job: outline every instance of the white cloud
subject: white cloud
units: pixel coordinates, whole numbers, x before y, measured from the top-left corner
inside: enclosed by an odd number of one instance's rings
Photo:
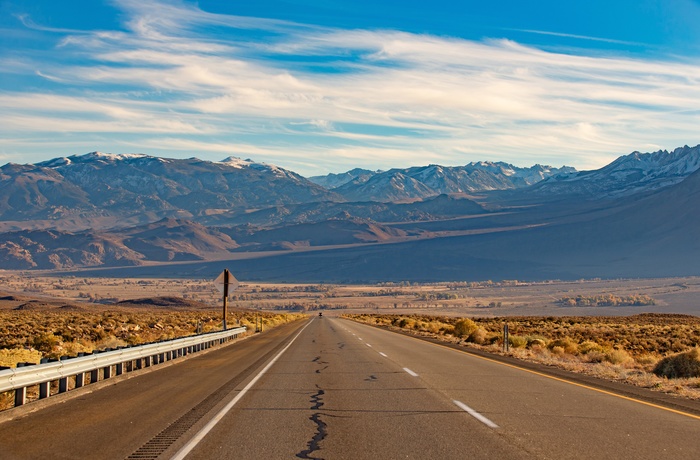
[[[42,61],[29,57],[17,67],[65,88],[37,93],[0,92],[0,135],[20,137],[38,130],[66,134],[91,133],[127,137],[137,147],[186,151],[228,152],[229,146],[242,146],[261,161],[280,161],[339,169],[356,166],[388,168],[392,162],[463,164],[473,160],[503,160],[523,165],[536,162],[574,165],[580,168],[598,168],[618,155],[647,146],[673,147],[697,142],[697,127],[700,122],[700,63],[575,55],[544,51],[507,40],[473,41],[389,31],[327,29],[282,21],[210,14],[189,3],[124,0],[116,2],[127,14],[127,31],[99,31],[66,35],[57,52],[89,58]],[[252,40],[246,30],[270,32],[267,41]],[[206,32],[212,25],[225,32],[212,36]]]

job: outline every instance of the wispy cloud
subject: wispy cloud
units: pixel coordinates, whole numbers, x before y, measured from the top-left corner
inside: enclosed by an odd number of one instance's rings
[[[576,39],[581,40],[609,43],[624,45],[639,46],[648,46],[647,44],[635,42],[614,39],[581,35],[548,31],[525,29],[507,29],[509,30],[534,34]]]
[[[480,159],[506,160],[517,164],[566,163],[582,168],[597,168],[622,153],[648,146],[672,147],[696,141],[700,117],[700,63],[561,54],[522,45],[508,40],[472,41],[386,30],[339,30],[267,19],[220,15],[204,12],[191,3],[121,0],[114,3],[126,13],[125,31],[64,32],[58,46],[66,59],[41,60],[41,55],[29,55],[15,69],[40,76],[54,87],[40,92],[29,89],[0,91],[0,133],[6,138],[25,138],[33,133],[56,133],[85,142],[85,136],[109,144],[162,155],[169,150],[202,156],[240,152],[312,174],[313,166],[336,171],[359,165],[375,168],[431,163],[460,164]]]

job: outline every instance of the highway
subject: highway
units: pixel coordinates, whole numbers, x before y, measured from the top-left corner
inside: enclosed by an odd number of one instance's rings
[[[325,316],[280,327],[240,342],[92,391],[0,423],[0,459],[150,458],[199,459],[253,458],[306,459],[491,458],[513,459],[530,458],[574,459],[585,458],[700,458],[700,417],[655,406],[412,338],[337,318]]]

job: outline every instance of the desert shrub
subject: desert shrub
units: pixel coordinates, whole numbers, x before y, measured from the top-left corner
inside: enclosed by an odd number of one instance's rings
[[[579,354],[584,354],[584,355],[592,353],[597,353],[599,354],[604,352],[603,347],[596,343],[591,341],[584,341],[578,345],[578,350]]]
[[[544,338],[540,337],[538,337],[528,336],[527,338],[526,336],[527,342],[527,348],[539,347],[542,348],[546,347],[547,342]]]
[[[486,341],[488,336],[488,332],[484,328],[479,326],[465,339],[469,342],[478,344],[483,345]]]
[[[606,361],[606,353],[602,351],[589,350],[586,354],[582,354],[582,358],[585,362],[594,363],[601,363]]]
[[[81,342],[73,341],[75,342],[64,343],[63,347],[64,349],[64,354],[68,356],[75,356],[81,352],[89,353],[93,351],[96,347],[92,342],[85,340]]]
[[[578,344],[568,337],[563,338],[555,339],[548,344],[548,348],[553,351],[556,346],[563,349],[564,353],[571,354],[578,354]]]
[[[528,341],[526,337],[519,336],[515,335],[509,335],[508,340],[510,346],[514,348],[525,348],[527,345]]]
[[[43,333],[38,335],[33,339],[32,344],[33,348],[45,354],[51,353],[57,347],[61,344],[61,340],[52,333]]]
[[[632,360],[631,356],[624,350],[620,349],[613,349],[605,353],[605,360],[613,364],[623,364]]]
[[[117,338],[113,336],[109,336],[97,344],[94,348],[102,350],[108,348],[116,348],[126,346],[127,344],[126,342]]]
[[[565,354],[565,350],[563,347],[559,346],[554,346],[552,347],[551,348],[551,352],[556,355],[561,355]]]
[[[476,323],[470,319],[465,318],[456,322],[454,326],[454,331],[453,333],[455,337],[469,337],[477,328]]]
[[[656,366],[653,371],[656,375],[671,378],[687,378],[700,377],[700,348],[695,348],[687,352],[677,354],[663,358]]]

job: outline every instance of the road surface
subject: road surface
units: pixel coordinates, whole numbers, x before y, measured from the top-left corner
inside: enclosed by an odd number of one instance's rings
[[[0,459],[151,458],[223,459],[228,458],[304,459],[493,458],[574,458],[700,458],[700,417],[661,408],[517,368],[412,338],[337,318],[326,316],[284,326],[217,350],[141,375],[0,424]]]

